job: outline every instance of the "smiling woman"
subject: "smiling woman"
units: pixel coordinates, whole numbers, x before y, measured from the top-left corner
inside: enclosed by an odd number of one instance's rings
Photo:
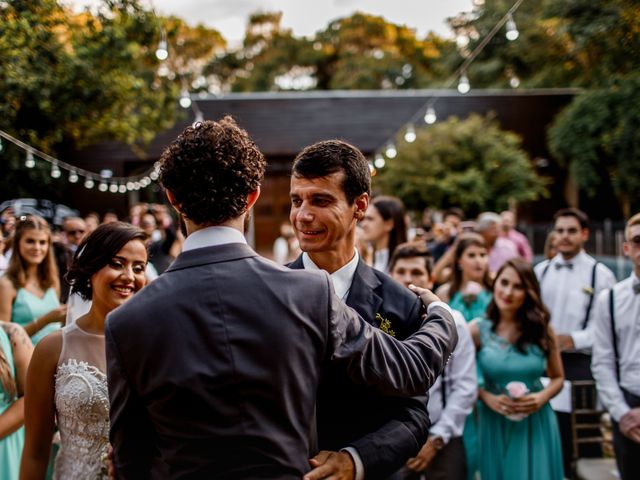
[[[81,243],[66,277],[68,281],[82,298],[92,302],[89,312],[70,325],[44,339],[36,349],[27,375],[26,400],[25,446],[22,462],[21,479],[43,479],[47,466],[55,419],[61,434],[61,446],[54,465],[54,479],[75,478],[107,478],[106,467],[103,458],[107,452],[109,425],[109,403],[107,391],[104,325],[107,314],[130,298],[146,284],[145,269],[148,258],[146,246],[147,235],[139,228],[119,222],[101,225]]]

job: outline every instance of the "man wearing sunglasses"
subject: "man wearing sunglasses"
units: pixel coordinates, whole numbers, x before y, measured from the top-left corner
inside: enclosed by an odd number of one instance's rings
[[[66,244],[73,254],[85,235],[86,229],[86,223],[81,217],[68,217],[64,219],[63,228],[66,240]]]
[[[611,415],[613,428],[613,441],[620,477],[624,480],[640,478],[640,400],[640,343],[637,336],[640,331],[640,212],[629,219],[625,231],[624,253],[632,262],[633,270],[630,276],[618,283],[609,290],[601,293],[597,300],[594,333],[592,369],[600,399]]]

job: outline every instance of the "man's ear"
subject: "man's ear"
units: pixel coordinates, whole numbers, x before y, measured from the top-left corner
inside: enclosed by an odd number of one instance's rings
[[[366,192],[355,198],[354,202],[356,209],[354,213],[354,217],[359,221],[363,219],[369,204],[369,196]]]
[[[247,210],[250,210],[258,200],[261,191],[259,186],[258,186],[255,191],[252,192],[248,195],[247,200]]]
[[[174,193],[167,189],[165,191],[167,198],[169,202],[176,211],[181,215],[180,206],[176,199]]]

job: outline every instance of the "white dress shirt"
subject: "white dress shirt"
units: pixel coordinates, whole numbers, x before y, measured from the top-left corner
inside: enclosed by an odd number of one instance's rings
[[[216,246],[231,243],[242,243],[247,244],[245,237],[240,231],[234,228],[222,226],[212,226],[203,228],[188,235],[183,244],[182,252],[185,252],[190,250],[212,246]]]
[[[594,340],[592,362],[592,372],[595,379],[599,397],[616,422],[631,409],[623,397],[621,387],[635,395],[640,396],[640,331],[640,293],[634,293],[633,285],[640,283],[640,279],[633,272],[630,277],[618,283],[613,287],[614,295],[614,312],[617,342],[619,358],[620,381],[617,380],[609,304],[609,290],[602,292],[597,299],[596,312],[594,319]]]
[[[597,261],[583,251],[565,263],[561,254],[556,255],[553,259],[539,263],[535,268],[535,272],[541,285],[541,292],[542,300],[552,314],[550,323],[556,334],[570,334],[577,350],[591,349],[593,342],[593,324],[591,320],[594,316],[595,299],[600,292],[614,285],[616,281],[614,274],[604,265],[600,263],[597,267],[595,287],[592,292],[591,286],[593,266]],[[582,329],[590,298],[590,294],[594,294],[594,301],[586,328]],[[556,265],[572,264],[571,268],[564,266],[558,269]]]
[[[387,273],[388,273],[389,254],[390,254],[388,247],[382,249],[374,251],[373,266],[374,269]]]
[[[446,445],[451,438],[461,437],[466,418],[472,410],[477,397],[478,390],[474,344],[465,319],[459,311],[454,310],[453,314],[458,334],[458,342],[445,368],[444,376],[446,404],[443,409],[442,392],[442,376],[439,376],[429,391],[428,411],[431,422],[430,435],[441,437]]]

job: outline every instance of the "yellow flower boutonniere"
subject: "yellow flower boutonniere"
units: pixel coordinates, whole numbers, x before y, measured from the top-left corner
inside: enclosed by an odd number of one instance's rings
[[[587,294],[588,295],[593,295],[594,291],[592,287],[588,286],[584,286],[582,289],[583,293]]]
[[[379,329],[383,331],[389,335],[393,337],[395,337],[395,332],[391,327],[391,322],[387,319],[384,318],[380,313],[376,313],[375,320],[379,322],[380,324]]]

